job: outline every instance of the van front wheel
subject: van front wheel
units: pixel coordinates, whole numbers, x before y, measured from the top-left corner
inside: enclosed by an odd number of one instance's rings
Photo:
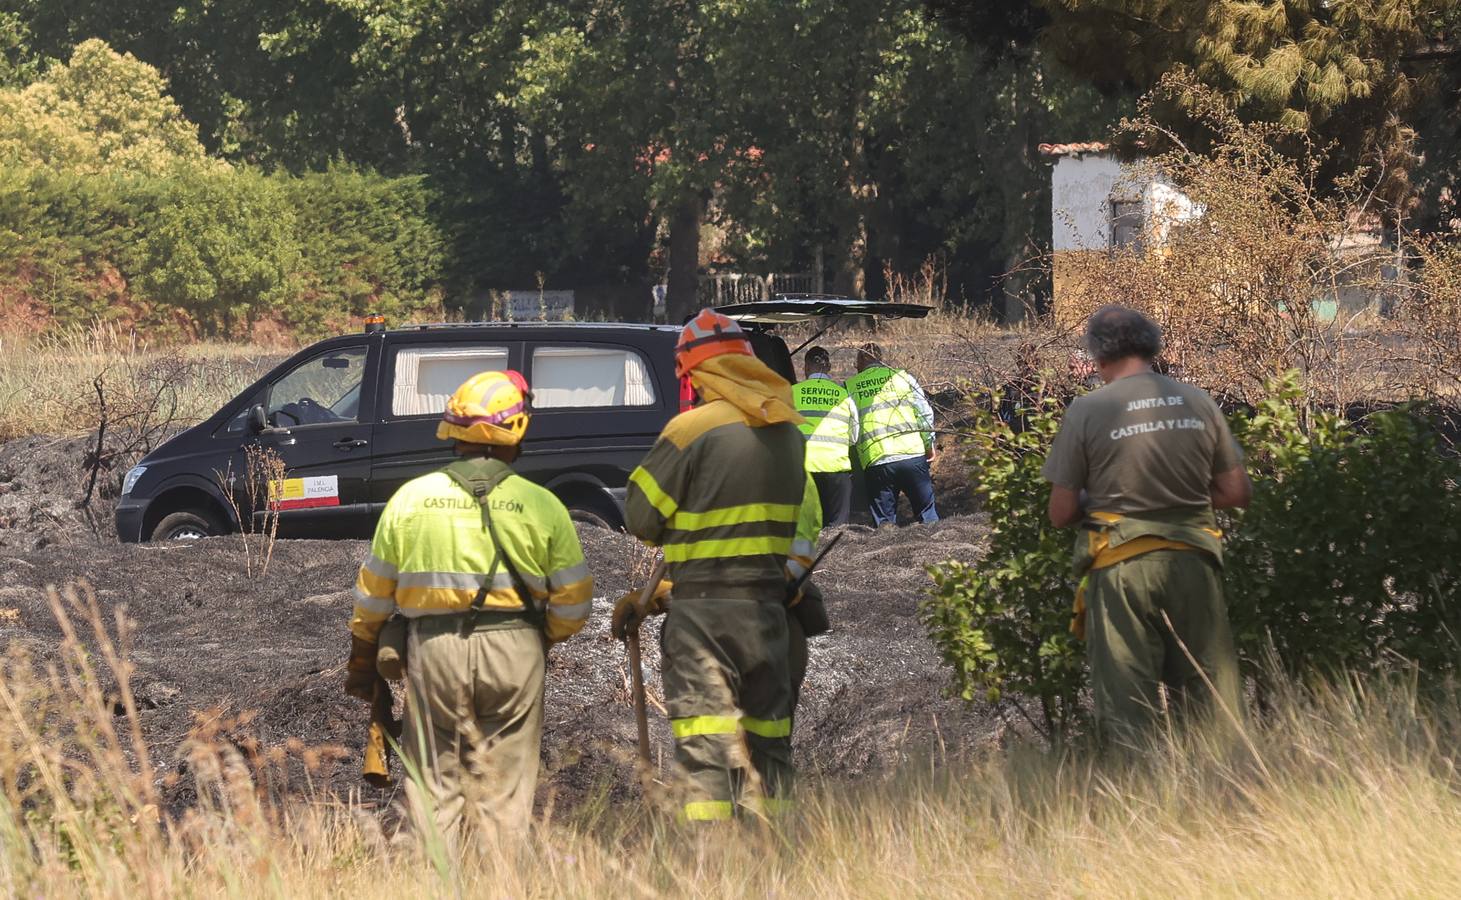
[[[159,521],[152,531],[149,540],[154,541],[195,540],[224,534],[224,529],[206,512],[195,510],[183,510],[169,514]]]
[[[622,531],[624,526],[617,509],[607,502],[599,502],[579,500],[566,502],[572,520],[576,523],[613,531]]]

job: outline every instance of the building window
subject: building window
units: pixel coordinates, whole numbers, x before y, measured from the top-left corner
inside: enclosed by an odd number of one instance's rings
[[[1138,200],[1111,200],[1111,250],[1129,248],[1140,251],[1143,245],[1143,227],[1142,202]]]

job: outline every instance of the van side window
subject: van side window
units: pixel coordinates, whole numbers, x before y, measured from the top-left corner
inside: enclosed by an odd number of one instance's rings
[[[352,347],[329,352],[303,362],[270,386],[268,394],[267,419],[271,426],[284,428],[357,421],[367,351],[365,347]]]
[[[542,346],[533,349],[530,380],[533,396],[533,407],[537,409],[653,406],[656,401],[650,370],[641,356],[631,349],[585,346]]]
[[[427,415],[440,415],[445,409],[447,401],[455,390],[474,375],[487,371],[502,371],[508,368],[508,348],[498,345],[403,346],[395,351],[391,413],[396,417]]]

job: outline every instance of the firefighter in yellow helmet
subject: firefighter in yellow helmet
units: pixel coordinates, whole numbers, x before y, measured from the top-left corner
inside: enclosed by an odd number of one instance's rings
[[[405,623],[409,687],[403,750],[421,776],[406,785],[416,827],[431,825],[452,845],[458,844],[463,824],[480,825],[510,836],[523,833],[528,823],[538,774],[547,647],[580,631],[591,611],[592,580],[567,509],[552,493],[512,472],[529,419],[527,385],[517,372],[484,372],[465,382],[448,401],[437,438],[453,442],[460,459],[440,471],[408,481],[388,502],[357,580],[346,691],[367,701],[373,693],[378,638],[388,620]]]
[[[730,318],[705,309],[684,327],[677,349],[677,375],[689,377],[703,402],[672,420],[630,480],[627,496],[628,529],[646,542],[663,547],[673,598],[662,634],[664,690],[679,763],[685,774],[684,818],[697,821],[729,819],[739,807],[774,813],[784,806],[793,776],[790,739],[793,701],[786,606],[787,572],[808,479],[803,467],[804,445],[789,383],[756,358],[744,333]],[[628,615],[625,598],[615,617],[621,624]]]

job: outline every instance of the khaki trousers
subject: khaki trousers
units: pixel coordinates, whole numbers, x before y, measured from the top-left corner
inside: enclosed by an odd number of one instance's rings
[[[741,598],[676,595],[662,631],[664,693],[676,745],[676,757],[686,780],[685,818],[692,820],[730,819],[738,805],[758,812],[778,812],[792,787],[791,730],[792,696],[789,671],[787,617],[778,594],[773,602]]]
[[[1137,748],[1161,711],[1160,686],[1165,686],[1169,708],[1179,715],[1191,712],[1213,713],[1214,692],[1188,658],[1189,652],[1234,716],[1240,712],[1240,677],[1223,594],[1221,571],[1205,554],[1193,551],[1157,550],[1091,573],[1087,589],[1087,644],[1097,726],[1103,741]]]
[[[542,631],[525,621],[479,629],[463,637],[459,617],[424,617],[413,624],[408,659],[409,684],[403,747],[408,760],[419,769],[421,784],[407,780],[407,797],[414,826],[426,834],[429,823],[451,848],[463,846],[464,829],[476,827],[504,838],[522,837],[528,829],[539,770],[546,652]]]

